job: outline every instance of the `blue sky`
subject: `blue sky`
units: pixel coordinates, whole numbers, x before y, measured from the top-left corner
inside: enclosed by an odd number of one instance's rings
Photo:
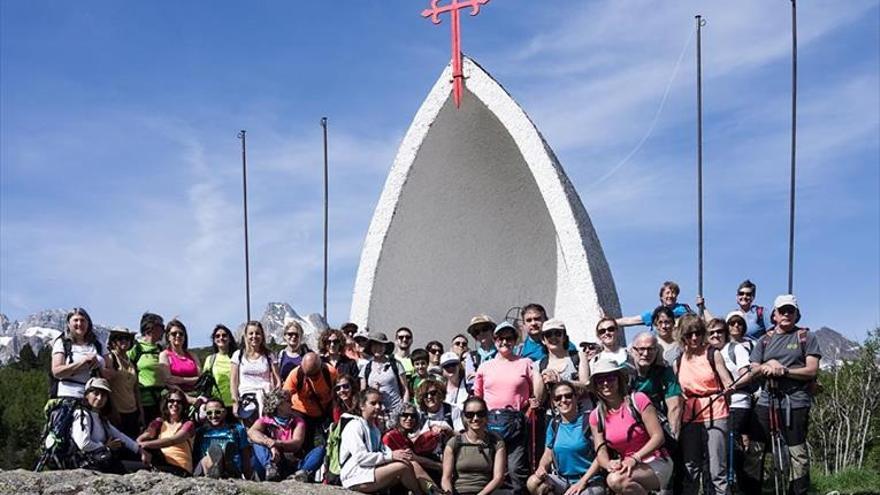
[[[301,314],[321,311],[322,249],[322,162],[320,117],[329,117],[331,177],[330,323],[347,319],[361,246],[393,156],[415,112],[449,59],[449,21],[436,27],[418,15],[429,1],[299,2],[31,2],[0,1],[0,312],[19,319],[44,308],[84,306],[103,324],[134,326],[144,309],[182,318],[199,344],[215,322],[237,323],[244,320],[239,129],[248,129],[249,194],[253,312],[259,315],[268,301],[287,301]],[[475,17],[462,19],[463,48],[513,94],[554,149],[591,216],[615,278],[624,313],[633,314],[654,307],[662,280],[677,280],[683,287],[682,299],[692,302],[696,293],[695,67],[694,14],[703,13],[704,111],[705,293],[715,312],[731,309],[737,284],[746,277],[758,283],[759,304],[786,290],[790,116],[790,2],[783,0],[683,2],[611,1],[516,2],[493,0]],[[858,340],[880,322],[880,4],[877,0],[800,2],[799,7],[799,103],[797,221],[795,287],[808,327],[831,326]]]

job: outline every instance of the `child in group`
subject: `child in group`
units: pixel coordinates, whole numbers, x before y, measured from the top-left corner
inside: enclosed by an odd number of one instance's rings
[[[414,370],[413,374],[409,379],[410,390],[416,390],[421,383],[428,379],[436,379],[439,378],[429,373],[429,356],[426,350],[421,348],[413,351],[410,356]],[[415,397],[413,397],[413,403],[415,403]]]

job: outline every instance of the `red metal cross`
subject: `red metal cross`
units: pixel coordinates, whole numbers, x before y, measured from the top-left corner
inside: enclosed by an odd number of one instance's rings
[[[456,107],[460,107],[461,100],[463,89],[463,80],[460,35],[460,19],[459,10],[467,8],[472,8],[470,16],[475,16],[479,13],[481,6],[489,2],[489,0],[450,0],[449,4],[441,6],[437,6],[440,0],[431,0],[431,8],[423,10],[421,14],[425,18],[430,17],[433,24],[438,24],[441,22],[439,15],[450,11],[452,24],[451,33],[451,41],[452,47],[451,51],[453,84],[453,96]]]

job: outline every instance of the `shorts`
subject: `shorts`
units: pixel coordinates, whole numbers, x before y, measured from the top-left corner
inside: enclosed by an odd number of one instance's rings
[[[671,459],[667,457],[657,457],[645,464],[655,473],[659,480],[661,489],[668,486],[670,480],[671,480],[673,472],[673,463]]]

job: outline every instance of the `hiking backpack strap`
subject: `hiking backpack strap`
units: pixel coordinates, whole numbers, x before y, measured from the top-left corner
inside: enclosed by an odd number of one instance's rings
[[[758,325],[762,330],[766,330],[766,325],[764,319],[764,307],[756,305],[755,309],[756,313],[756,320]]]

